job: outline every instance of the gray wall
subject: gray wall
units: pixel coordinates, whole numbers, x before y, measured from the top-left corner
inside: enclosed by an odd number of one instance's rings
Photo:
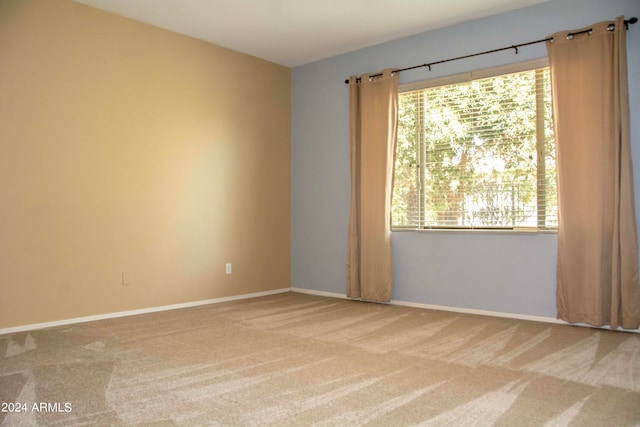
[[[640,0],[554,0],[536,6],[441,29],[356,51],[292,69],[292,257],[291,286],[300,288],[345,294],[346,244],[349,204],[348,91],[344,81],[349,75],[373,72],[392,67],[401,68],[544,38],[557,31],[583,27],[599,21],[612,20],[619,15],[640,17]],[[529,234],[458,232],[393,232],[394,263],[394,300],[527,315],[555,317],[555,278],[557,238],[555,234]],[[425,68],[401,73],[400,83],[404,83],[545,57],[546,49],[544,43],[521,48],[519,54],[509,51],[438,65],[430,72]],[[628,41],[632,147],[635,165],[640,165],[640,55],[640,24],[636,24],[626,33]],[[640,179],[635,175],[636,209],[640,212]]]

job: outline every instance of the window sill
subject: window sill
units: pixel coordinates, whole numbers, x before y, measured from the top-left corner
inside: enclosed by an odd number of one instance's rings
[[[525,235],[548,234],[558,234],[558,229],[543,229],[523,228],[507,229],[471,228],[392,228],[392,233],[399,232],[403,233],[406,232],[429,233],[453,233],[458,234],[462,233],[477,234],[506,234],[510,235],[519,234]]]

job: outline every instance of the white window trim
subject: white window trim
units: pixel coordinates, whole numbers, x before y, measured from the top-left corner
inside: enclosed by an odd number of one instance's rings
[[[479,70],[412,82],[399,85],[398,92],[400,93],[465,82],[515,73],[528,71],[536,69],[549,67],[548,57],[536,59],[520,62],[487,68]],[[531,235],[538,234],[557,234],[558,230],[549,228],[545,229],[534,227],[516,227],[511,229],[489,228],[415,228],[407,226],[395,226],[391,224],[391,232],[443,233],[471,233],[476,234],[480,233],[493,234],[527,234]]]
[[[548,58],[542,58],[533,60],[493,67],[480,70],[418,81],[399,85],[398,90],[400,93],[459,83],[468,82],[475,80],[493,77],[532,70],[549,66]]]

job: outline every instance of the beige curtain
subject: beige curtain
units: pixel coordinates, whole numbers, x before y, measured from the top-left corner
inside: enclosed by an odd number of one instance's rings
[[[609,325],[613,328],[637,328],[640,323],[640,284],[638,270],[638,247],[634,208],[634,196],[630,147],[625,25],[622,16],[616,20],[614,31],[607,30],[611,22],[598,23],[590,27],[592,31],[572,36],[564,31],[553,35],[553,41],[547,42],[552,83],[557,154],[559,220],[558,239],[557,294],[558,318],[573,323],[585,323],[597,326]]]
[[[347,255],[347,297],[384,302],[390,301],[392,293],[393,269],[391,239],[391,203],[397,122],[398,74],[386,69],[381,76],[362,75],[360,82],[354,75],[350,79],[350,147],[351,169],[351,197]]]

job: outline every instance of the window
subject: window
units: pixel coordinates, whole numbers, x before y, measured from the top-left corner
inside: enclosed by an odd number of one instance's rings
[[[414,85],[401,85],[399,99],[399,116],[392,212],[393,229],[557,229],[557,208],[555,150],[551,109],[550,77],[548,67],[532,67],[530,63],[517,65],[517,72],[494,69],[480,78],[476,75],[456,76],[457,82],[442,85],[442,79],[422,83],[422,88],[416,90]]]

